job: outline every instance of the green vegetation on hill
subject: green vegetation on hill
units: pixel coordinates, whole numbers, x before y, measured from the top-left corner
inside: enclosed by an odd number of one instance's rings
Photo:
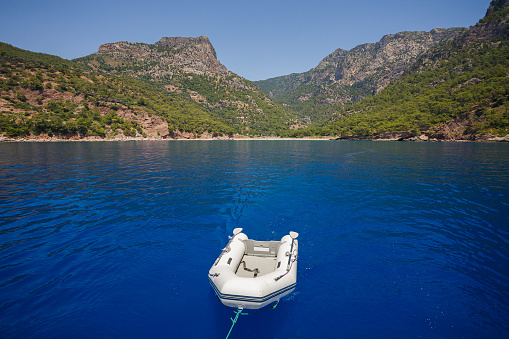
[[[359,81],[341,83],[333,79],[341,79],[345,74],[332,72],[336,61],[341,61],[346,52],[338,49],[313,71],[256,82],[279,103],[270,99],[254,84],[228,71],[217,60],[208,39],[180,38],[165,38],[157,45],[121,43],[103,45],[98,53],[72,61],[50,55],[25,51],[0,42],[0,136],[19,137],[40,134],[65,138],[91,136],[109,138],[121,134],[128,136],[164,135],[177,136],[186,131],[197,136],[207,132],[214,135],[231,135],[236,133],[254,136],[274,135],[299,137],[317,135],[369,138],[381,138],[403,132],[408,135],[424,134],[436,139],[461,139],[476,140],[478,136],[506,136],[509,132],[509,17],[508,0],[493,0],[486,16],[469,29],[433,30],[434,34],[447,33],[443,43],[409,59],[394,69],[398,76],[381,78],[382,70],[392,65],[379,61],[362,77],[350,66],[348,76]],[[394,53],[391,63],[397,62],[401,54]],[[408,32],[399,37],[412,38]],[[190,42],[179,46],[179,40]],[[354,55],[350,58],[361,65]],[[385,42],[397,37],[390,35]]]
[[[213,117],[234,128],[237,133],[252,135],[278,135],[288,129],[288,122],[294,114],[284,109],[277,102],[267,99],[261,90],[247,80],[235,75],[225,77],[182,73],[161,79],[159,86],[174,85],[187,90],[179,95],[190,101],[195,100],[210,112]]]
[[[53,55],[42,53],[33,52],[21,49],[5,43],[0,43],[0,59],[2,62],[2,69],[6,70],[3,66],[7,63],[12,64],[23,63],[26,67],[35,69],[41,67],[49,69],[52,71],[70,69],[78,67],[74,62]],[[1,73],[5,74],[5,70]]]
[[[230,127],[237,133],[249,135],[278,135],[287,130],[295,116],[291,110],[286,109],[280,104],[270,99],[253,83],[225,70],[218,73],[211,71],[184,71],[189,66],[178,57],[179,52],[186,52],[190,63],[205,63],[206,60],[195,60],[201,56],[193,54],[193,46],[183,46],[178,48],[156,45],[126,43],[121,45],[122,52],[100,52],[74,60],[80,65],[91,71],[142,80],[157,87],[162,91],[180,97],[186,101],[198,104],[214,119]]]
[[[139,80],[92,74],[82,71],[74,62],[45,54],[25,51],[0,42],[0,90],[3,109],[0,116],[0,132],[12,137],[45,134],[62,137],[87,136],[112,137],[120,133],[129,136],[146,136],[139,121],[144,114],[159,116],[168,122],[168,129],[165,134],[177,131],[194,133],[196,136],[206,132],[216,135],[233,134],[233,129],[211,117],[209,113],[198,105],[166,92],[155,86]],[[128,112],[134,114],[135,118],[122,118],[118,112]]]
[[[371,91],[364,88],[362,83],[351,85],[342,85],[334,83],[332,84],[326,84],[318,87],[310,84],[302,84],[296,88],[285,93],[281,93],[276,100],[285,105],[291,110],[295,111],[303,120],[308,123],[312,122],[316,124],[331,116],[337,109],[338,105],[336,102],[341,102],[342,104],[346,101],[350,101],[357,102],[364,98],[374,95]]]
[[[326,126],[328,132],[339,135],[357,135],[370,136],[390,131],[403,131],[410,130],[424,132],[439,124],[444,123],[465,113],[471,113],[475,124],[470,127],[478,133],[491,133],[505,136],[509,131],[508,99],[509,93],[509,45],[505,42],[465,44],[450,43],[436,51],[436,55],[447,51],[448,57],[444,59],[439,59],[389,86],[377,95],[366,99],[359,103],[339,108],[338,112]]]
[[[337,108],[337,104],[341,105],[358,102],[377,93],[386,86],[392,80],[399,79],[412,63],[416,61],[417,57],[436,45],[454,38],[467,30],[464,28],[451,28],[447,29],[435,29],[428,32],[418,31],[384,35],[381,40],[375,43],[362,44],[348,51],[341,49],[336,50],[321,61],[315,68],[300,74],[293,74],[256,82],[262,89],[272,97],[296,112],[303,121],[316,123],[330,116]]]
[[[423,55],[407,70],[407,74],[399,80],[393,82],[379,93],[356,103],[344,105],[328,105],[327,110],[334,112],[329,118],[304,129],[291,132],[291,136],[322,135],[376,138],[396,132],[410,131],[412,135],[425,134],[431,137],[474,140],[480,136],[506,136],[509,132],[509,36],[507,26],[508,16],[507,7],[501,7],[490,13],[477,24],[453,41],[437,46]],[[444,129],[446,122],[449,127]]]

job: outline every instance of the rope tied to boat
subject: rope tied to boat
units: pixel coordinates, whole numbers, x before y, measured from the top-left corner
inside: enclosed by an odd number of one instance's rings
[[[242,308],[238,308],[237,312],[236,310],[236,314],[235,318],[230,318],[232,322],[231,328],[230,329],[226,337],[226,339],[228,339],[230,335],[232,330],[238,319],[238,318],[242,312],[243,309]]]
[[[239,316],[242,315],[252,315],[262,313],[272,309],[276,308],[279,302],[280,301],[276,301],[275,303],[266,309],[262,311],[250,313],[242,313],[243,309],[244,308],[240,307],[235,311],[234,310],[235,316],[235,317],[229,319],[233,322],[232,323],[231,327],[226,337],[226,339],[228,339],[232,331],[234,326],[238,320]],[[231,310],[233,310],[231,308],[223,304],[226,307]]]

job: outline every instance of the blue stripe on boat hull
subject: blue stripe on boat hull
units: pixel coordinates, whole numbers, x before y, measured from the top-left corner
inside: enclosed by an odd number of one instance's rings
[[[213,288],[217,296],[222,300],[228,300],[245,302],[262,303],[267,301],[287,292],[289,292],[296,287],[296,283],[285,287],[266,296],[261,297],[257,297],[240,295],[224,294],[219,291],[212,280],[209,277],[209,281]]]

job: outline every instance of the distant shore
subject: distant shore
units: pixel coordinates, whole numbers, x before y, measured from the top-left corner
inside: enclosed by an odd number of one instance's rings
[[[396,141],[419,142],[509,142],[509,134],[504,137],[487,137],[474,140],[465,140],[461,139],[453,140],[444,140],[430,139],[421,137],[403,138],[380,138],[358,137],[334,137],[330,136],[322,137],[301,137],[297,138],[268,136],[269,137],[250,137],[241,135],[212,137],[207,135],[197,138],[191,138],[179,137],[175,138],[169,137],[133,137],[119,136],[112,138],[103,138],[96,136],[92,136],[80,138],[76,137],[66,138],[62,138],[43,136],[35,136],[20,138],[11,138],[0,135],[0,142],[96,142],[101,141],[105,142],[112,141],[191,141],[204,141],[227,140],[237,141],[238,140],[296,140],[347,141]]]
[[[84,142],[117,141],[115,142],[124,141],[205,141],[228,140],[236,141],[239,140],[335,140],[335,138],[329,137],[308,137],[298,138],[276,137],[249,137],[245,136],[223,137],[219,137],[211,138],[213,137],[195,138],[162,138],[124,137],[107,138],[93,137],[75,138],[37,137],[11,138],[5,137],[0,137],[0,142]]]
[[[349,139],[333,138],[329,137],[325,138],[309,137],[296,138],[280,137],[266,137],[226,138],[196,138],[192,139],[182,138],[135,138],[131,137],[121,138],[90,138],[72,139],[50,138],[40,139],[42,138],[21,138],[17,139],[0,137],[0,143],[14,143],[18,142],[37,143],[66,142],[117,142],[140,141],[222,141],[226,140],[235,141],[313,141],[354,141],[393,142],[397,141],[416,142],[482,142],[509,142],[509,137],[498,137],[481,140],[430,140],[426,141],[418,140],[378,139]]]

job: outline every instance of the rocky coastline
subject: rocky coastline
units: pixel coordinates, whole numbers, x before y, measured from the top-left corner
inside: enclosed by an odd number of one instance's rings
[[[390,135],[370,136],[343,136],[335,138],[334,140],[353,141],[395,141],[418,142],[509,142],[509,134],[503,137],[483,135],[475,135],[469,138],[465,138],[449,139],[442,138],[430,137],[424,134],[418,135],[408,132],[401,132],[399,133],[394,133]]]
[[[470,138],[447,139],[443,138],[430,137],[424,134],[418,135],[411,132],[394,132],[376,136],[338,136],[294,137],[280,137],[274,136],[252,137],[238,134],[231,136],[226,135],[216,136],[206,133],[198,137],[195,136],[191,133],[183,135],[167,135],[159,137],[141,137],[143,136],[132,137],[121,135],[109,138],[102,138],[97,136],[77,137],[66,138],[58,137],[53,137],[44,135],[19,138],[11,138],[4,136],[0,136],[0,142],[88,142],[104,142],[113,141],[117,142],[130,141],[167,141],[171,140],[175,141],[196,140],[208,141],[215,140],[317,140],[342,141],[393,141],[416,142],[509,142],[509,134],[503,137],[483,135],[477,135]]]

